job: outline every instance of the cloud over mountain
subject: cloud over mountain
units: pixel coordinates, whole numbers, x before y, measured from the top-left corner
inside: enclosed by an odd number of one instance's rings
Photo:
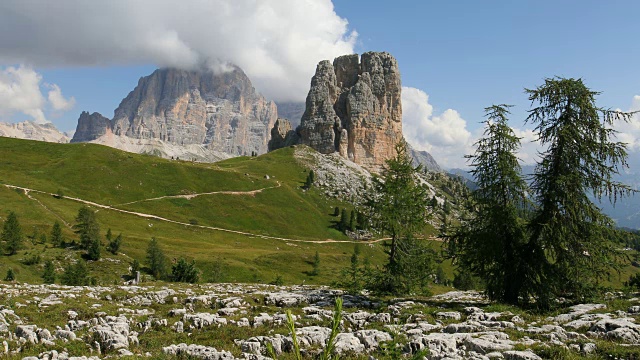
[[[0,3],[0,64],[28,64],[38,67],[118,65],[153,63],[159,66],[173,66],[187,69],[204,65],[221,70],[227,61],[239,65],[251,78],[255,86],[267,96],[275,100],[303,100],[318,61],[352,52],[358,33],[349,30],[347,21],[336,14],[331,0],[187,0],[179,2],[164,0],[121,0],[99,1],[71,0],[46,1],[28,0],[8,0]]]

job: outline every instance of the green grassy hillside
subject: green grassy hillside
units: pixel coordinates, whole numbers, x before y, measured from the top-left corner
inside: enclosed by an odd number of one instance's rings
[[[240,157],[214,164],[206,164],[167,160],[150,156],[133,154],[94,144],[56,144],[7,138],[0,138],[0,220],[4,220],[9,210],[17,213],[25,235],[49,233],[55,220],[68,224],[63,230],[68,240],[76,237],[71,228],[78,210],[83,204],[71,198],[75,198],[114,207],[110,209],[94,206],[103,235],[109,227],[114,234],[123,233],[124,244],[119,255],[113,256],[103,251],[104,259],[88,265],[102,282],[118,281],[133,257],[143,262],[147,245],[151,237],[156,237],[170,259],[185,257],[196,260],[198,266],[203,272],[203,280],[270,282],[280,275],[286,283],[332,283],[340,269],[347,266],[354,243],[315,243],[307,241],[349,240],[333,227],[336,220],[332,215],[334,207],[349,205],[329,201],[313,190],[305,191],[301,189],[307,170],[296,164],[291,147],[257,157]],[[0,263],[0,277],[11,267],[17,271],[19,280],[38,282],[44,260],[52,258],[60,268],[69,261],[70,252],[28,239],[26,248],[14,256],[2,257]],[[384,258],[381,244],[363,246],[363,253],[375,264],[380,264]],[[321,256],[321,270],[319,276],[308,276],[316,250]],[[157,197],[205,193],[228,192],[198,196],[190,199],[173,197],[149,201]],[[34,265],[24,265],[23,260],[34,254],[41,254],[42,263]],[[174,222],[124,213],[119,210],[151,214]],[[214,227],[244,232],[248,235],[210,229]],[[11,185],[40,191],[21,191],[4,185]],[[50,194],[62,193],[64,198],[56,198]]]

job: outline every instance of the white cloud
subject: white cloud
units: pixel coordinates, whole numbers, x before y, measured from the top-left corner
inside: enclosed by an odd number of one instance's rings
[[[29,116],[35,121],[39,123],[43,123],[47,122],[42,108],[46,102],[40,90],[41,76],[32,69],[24,67],[9,67],[4,70],[0,71],[0,116],[9,116],[18,112],[23,113]]]
[[[67,111],[71,109],[75,106],[75,97],[70,97],[69,99],[65,99],[59,86],[54,84],[46,84],[50,89],[48,93],[48,99],[51,104],[52,108],[56,111]]]
[[[409,87],[402,87],[403,132],[406,139],[415,149],[429,151],[440,165],[446,168],[466,167],[465,155],[472,153],[473,136],[467,128],[467,123],[456,110],[448,109],[438,115],[433,115],[433,107],[429,102],[429,96],[422,90]]]
[[[267,96],[276,100],[303,100],[318,61],[353,52],[357,33],[349,30],[347,21],[336,14],[331,0],[187,0],[179,2],[167,0],[112,0],[108,1],[60,0],[49,2],[33,0],[8,0],[0,3],[0,64],[28,63],[34,66],[80,66],[153,63],[159,66],[174,66],[184,68],[214,64],[219,68],[221,63],[228,61],[238,65],[248,74],[255,86]]]
[[[630,152],[636,152],[640,151],[640,112],[631,117],[629,122],[618,121],[618,122],[614,124],[614,129],[618,131],[617,138],[620,141],[627,143],[629,153]],[[640,95],[634,96],[630,107],[628,111],[633,112],[640,111]]]
[[[48,101],[43,95],[40,86],[42,79],[41,75],[29,67],[19,66],[21,67],[8,67],[5,69],[0,69],[0,119],[11,116],[17,113],[21,113],[27,115],[29,119],[38,123],[44,123],[48,122],[45,115],[45,108],[50,104],[53,109],[59,111],[65,111],[70,109],[74,105],[75,101],[73,97],[69,99],[65,99],[62,95],[60,88],[54,84],[49,86]]]

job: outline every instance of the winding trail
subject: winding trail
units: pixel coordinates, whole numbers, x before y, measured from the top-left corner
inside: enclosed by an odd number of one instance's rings
[[[191,199],[199,196],[206,195],[222,194],[233,195],[245,195],[254,196],[259,193],[265,190],[277,188],[281,186],[280,182],[278,181],[276,186],[267,187],[259,189],[247,191],[221,191],[198,193],[193,194],[177,195],[171,195],[139,200],[131,202],[114,205],[115,206],[121,206],[133,204],[143,202],[174,198],[178,198]]]
[[[192,224],[179,221],[173,220],[155,215],[126,210],[113,207],[114,206],[105,205],[82,199],[68,196],[60,196],[56,194],[34,189],[8,184],[4,184],[5,187],[12,189],[19,189],[25,192],[29,198],[35,200],[49,211],[52,211],[39,201],[28,194],[31,192],[53,196],[74,201],[99,208],[136,216],[148,219],[156,220],[189,227],[211,230],[264,239],[278,240],[288,242],[313,243],[319,244],[328,243],[343,243],[366,244],[372,244],[391,239],[389,238],[384,238],[369,240],[336,240],[332,239],[318,240],[312,240],[296,239],[272,236],[256,234],[252,233],[210,226]],[[155,200],[170,197],[182,197],[189,196],[193,197],[213,193],[199,193],[201,194],[180,195],[157,198],[146,200]],[[266,189],[280,187],[280,182],[277,186],[254,190],[249,192],[260,192]],[[216,193],[230,193],[228,192],[213,192]],[[232,192],[235,193],[249,193],[247,192]]]

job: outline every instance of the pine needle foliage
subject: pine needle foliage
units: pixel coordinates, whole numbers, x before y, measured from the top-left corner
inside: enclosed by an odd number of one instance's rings
[[[430,263],[429,259],[433,254],[425,249],[421,244],[413,239],[415,234],[423,230],[426,223],[427,213],[426,205],[429,199],[428,190],[420,182],[416,175],[421,171],[421,166],[414,167],[408,151],[407,143],[403,140],[395,146],[397,156],[386,161],[381,177],[373,177],[372,186],[367,196],[365,209],[373,227],[391,239],[388,245],[388,262],[384,270],[379,275],[372,285],[376,292],[397,294],[409,290],[405,285],[413,283],[415,279],[406,278],[412,273],[408,270],[418,263],[425,264]],[[430,269],[422,268],[425,276],[429,274]]]
[[[485,108],[484,136],[475,143],[476,149],[474,154],[468,156],[477,188],[472,194],[477,206],[474,216],[446,237],[449,252],[458,262],[460,267],[485,281],[487,294],[491,299],[517,305],[520,298],[526,296],[525,285],[528,275],[522,262],[526,260],[526,256],[523,252],[527,241],[526,212],[530,207],[528,200],[528,187],[521,175],[521,168],[516,154],[520,147],[520,141],[508,124],[509,105],[500,104]]]
[[[20,224],[19,223],[18,218],[15,212],[11,211],[8,215],[4,222],[3,227],[2,233],[0,233],[0,240],[5,241],[4,247],[5,254],[12,255],[16,254],[18,250],[22,248],[22,246],[24,239]]]
[[[629,121],[633,114],[597,107],[595,98],[600,93],[590,90],[581,79],[549,78],[541,87],[526,90],[533,107],[529,112],[526,122],[534,124],[539,143],[547,149],[541,153],[541,160],[536,167],[531,186],[538,206],[530,224],[531,239],[527,253],[533,263],[529,271],[535,275],[531,286],[533,295],[542,307],[548,307],[554,296],[564,296],[580,301],[592,296],[600,279],[618,266],[618,255],[613,242],[619,235],[612,220],[591,200],[590,194],[599,202],[603,197],[614,203],[622,196],[626,196],[634,192],[630,187],[614,180],[614,175],[627,166],[626,144],[615,141],[614,121]]]

